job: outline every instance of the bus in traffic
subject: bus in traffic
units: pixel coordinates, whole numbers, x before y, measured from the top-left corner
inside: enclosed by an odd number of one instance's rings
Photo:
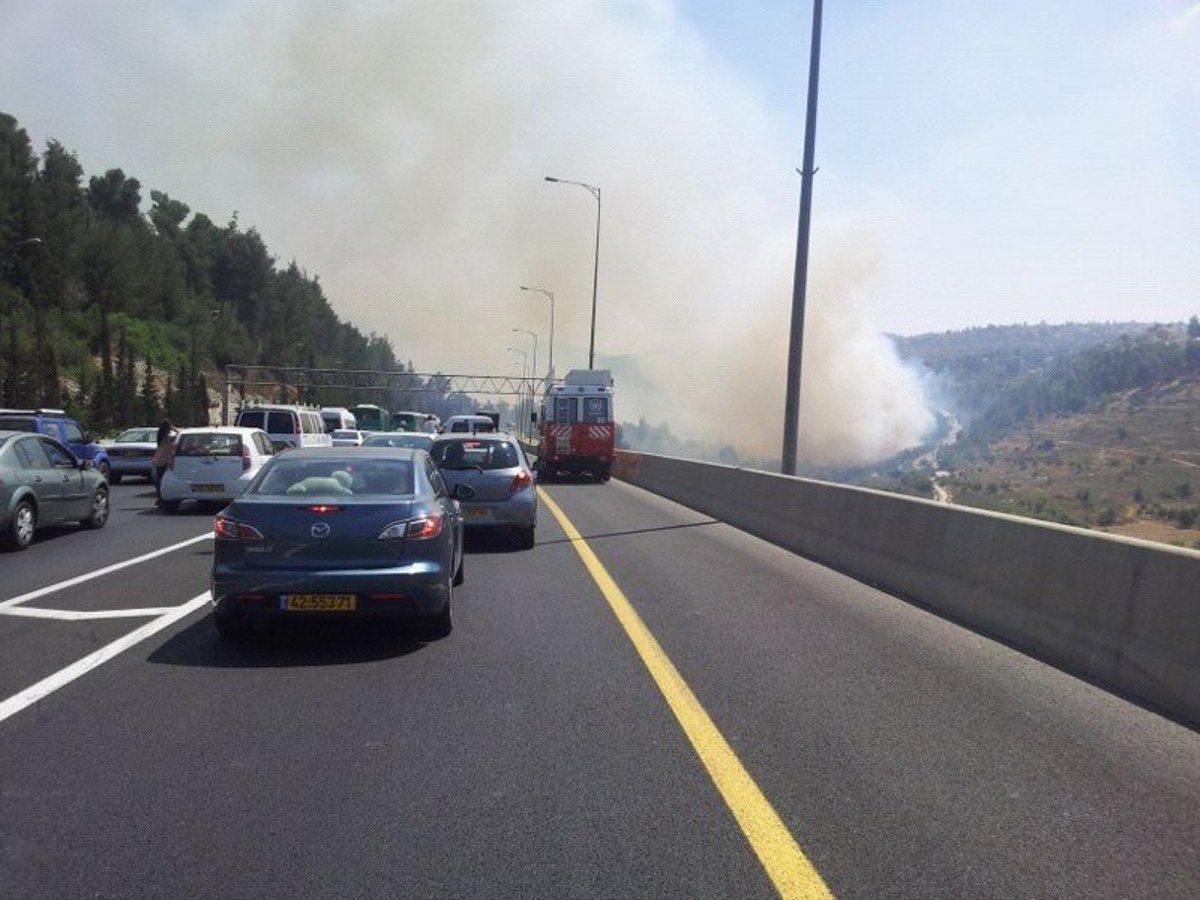
[[[390,417],[388,411],[374,404],[359,404],[350,409],[356,421],[358,430],[363,431],[390,431]]]

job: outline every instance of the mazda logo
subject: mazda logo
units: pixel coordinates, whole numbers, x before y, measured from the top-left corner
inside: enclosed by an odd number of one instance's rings
[[[329,524],[324,522],[319,522],[311,525],[310,532],[313,538],[324,538],[328,536],[331,530]]]

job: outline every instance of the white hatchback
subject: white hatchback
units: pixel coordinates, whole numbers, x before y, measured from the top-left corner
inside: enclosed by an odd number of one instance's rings
[[[261,467],[273,454],[270,438],[261,429],[233,426],[182,428],[176,441],[174,458],[169,468],[164,472],[160,486],[163,511],[170,513],[176,512],[185,500],[228,502],[239,496]]]

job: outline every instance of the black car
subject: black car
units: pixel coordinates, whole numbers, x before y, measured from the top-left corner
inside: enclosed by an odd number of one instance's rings
[[[255,624],[271,620],[342,620],[358,618],[405,619],[419,623],[427,636],[440,637],[450,632],[453,587],[463,581],[463,525],[457,497],[470,497],[470,488],[452,494],[426,452],[394,448],[303,448],[272,457],[243,492],[215,520],[215,546],[211,582],[215,624],[223,639],[243,640]]]

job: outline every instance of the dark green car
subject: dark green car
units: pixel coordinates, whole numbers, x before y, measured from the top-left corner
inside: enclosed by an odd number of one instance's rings
[[[87,528],[103,528],[109,517],[109,490],[107,481],[91,461],[79,461],[64,444],[45,435],[0,430],[0,543],[11,549],[23,549],[33,542],[35,529],[74,521]]]

